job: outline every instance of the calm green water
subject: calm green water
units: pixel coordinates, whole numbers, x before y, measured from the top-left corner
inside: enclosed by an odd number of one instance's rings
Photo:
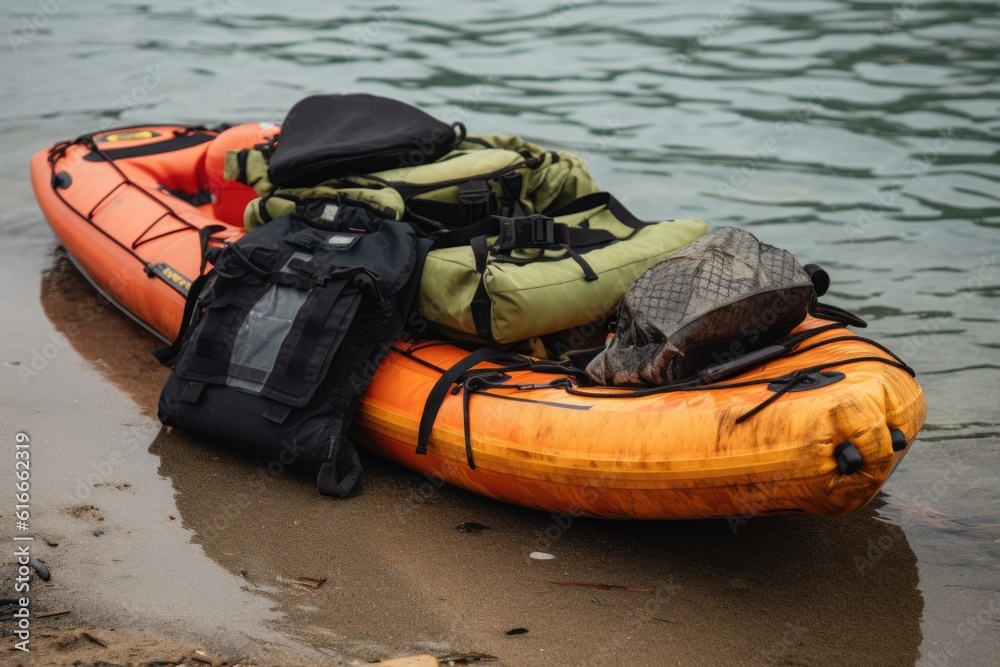
[[[584,153],[597,180],[645,218],[701,217],[714,226],[737,225],[828,269],[835,283],[827,299],[869,319],[871,335],[892,347],[918,370],[930,410],[922,437],[888,485],[882,517],[903,526],[919,563],[924,604],[922,653],[926,664],[962,664],[996,646],[999,623],[986,624],[968,639],[958,628],[963,619],[991,609],[1000,617],[1000,518],[1000,82],[1000,11],[996,2],[714,1],[596,3],[583,1],[476,3],[391,2],[384,4],[226,0],[145,4],[53,0],[6,4],[0,12],[4,151],[0,157],[0,257],[41,251],[55,245],[35,206],[25,172],[32,151],[92,128],[152,121],[279,121],[296,99],[318,92],[363,91],[404,99],[446,120],[461,120],[476,133],[516,132],[535,142]]]

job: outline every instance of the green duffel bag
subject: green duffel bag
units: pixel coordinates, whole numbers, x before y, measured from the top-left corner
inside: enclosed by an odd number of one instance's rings
[[[627,289],[644,271],[705,234],[708,225],[697,218],[643,223],[608,193],[598,192],[580,198],[552,212],[514,218],[494,217],[441,236],[425,261],[416,307],[419,314],[452,334],[472,336],[488,342],[505,344],[551,333],[604,318],[613,313]]]
[[[268,178],[267,150],[257,148],[228,152],[224,178],[252,186],[261,197],[249,204],[244,215],[244,225],[249,231],[272,219],[299,211],[305,203],[323,201],[333,203],[349,201],[366,205],[385,217],[399,220],[406,219],[423,223],[428,230],[464,227],[493,215],[526,215],[565,205],[577,198],[599,190],[580,157],[570,152],[546,150],[519,137],[501,135],[481,136],[469,135],[453,150],[437,161],[411,166],[402,166],[374,173],[346,175],[306,187],[275,187]]]

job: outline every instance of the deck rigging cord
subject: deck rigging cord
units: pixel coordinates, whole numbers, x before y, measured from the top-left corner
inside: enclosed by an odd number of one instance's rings
[[[466,457],[470,469],[475,469],[472,445],[470,407],[472,396],[478,393],[489,395],[489,389],[514,389],[520,391],[543,389],[563,389],[567,394],[595,399],[612,398],[635,398],[675,392],[732,389],[756,385],[778,385],[773,394],[734,420],[738,424],[749,419],[800,385],[810,382],[814,375],[830,369],[863,362],[883,363],[915,376],[915,371],[897,355],[876,341],[858,335],[842,335],[797,347],[817,335],[863,321],[842,309],[827,306],[812,313],[836,320],[827,324],[794,334],[777,344],[785,350],[754,365],[759,366],[772,358],[794,356],[833,343],[851,341],[870,345],[889,356],[869,355],[830,360],[778,376],[730,382],[708,380],[704,371],[681,381],[655,387],[629,388],[625,387],[608,390],[591,390],[592,383],[587,373],[566,363],[532,359],[525,356],[493,348],[479,348],[447,370],[418,357],[416,352],[431,347],[456,343],[445,341],[419,341],[406,348],[395,345],[391,349],[416,362],[442,374],[426,400],[421,418],[416,454],[426,454],[431,433],[437,414],[448,395],[463,394],[463,422]],[[508,373],[527,371],[563,376],[544,383],[515,383]],[[486,368],[473,368],[484,362],[494,362],[502,365]]]
[[[116,163],[116,157],[103,150],[93,138],[100,133],[89,133],[73,139],[57,143],[50,149],[48,157],[51,173],[51,186],[56,197],[71,211],[139,262],[146,268],[147,274],[152,275],[152,266],[136,252],[139,246],[157,239],[183,231],[193,231],[200,234],[201,228],[184,219],[168,204],[145,188],[131,180],[128,176]],[[81,145],[90,149],[91,153],[98,156],[115,170],[121,178],[120,182],[99,199],[89,212],[84,213],[68,201],[61,193],[60,180],[57,173],[57,163],[66,157],[68,149],[76,145]],[[144,229],[131,244],[124,243],[97,224],[94,218],[95,212],[115,193],[124,186],[134,188],[163,208],[164,212]],[[174,139],[203,133],[207,136],[217,134],[222,126],[210,129],[199,125],[174,130]],[[144,236],[165,219],[171,219],[178,222],[181,226],[144,239]],[[130,126],[108,130],[112,132],[118,132],[147,126]],[[224,229],[218,226],[217,231]]]

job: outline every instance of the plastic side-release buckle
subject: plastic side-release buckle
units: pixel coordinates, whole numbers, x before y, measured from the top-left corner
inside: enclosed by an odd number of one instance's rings
[[[507,218],[497,217],[499,224],[499,232],[497,241],[493,247],[497,250],[508,250],[517,248],[538,247],[547,247],[556,244],[555,225],[553,218],[538,214],[517,218]]]
[[[488,201],[491,193],[490,185],[484,180],[472,180],[461,183],[457,186],[459,199],[460,203],[465,205],[478,204],[482,204]]]
[[[470,180],[457,185],[459,203],[464,208],[464,215],[467,224],[473,224],[487,218],[491,212],[491,199],[493,194],[488,182],[484,180]]]

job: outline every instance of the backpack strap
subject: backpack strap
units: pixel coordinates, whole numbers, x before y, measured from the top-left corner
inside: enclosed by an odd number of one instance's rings
[[[169,345],[152,350],[153,356],[165,366],[171,367],[178,356],[183,338],[194,313],[194,309],[206,281],[208,277],[205,272],[208,259],[208,244],[212,234],[227,229],[224,225],[209,225],[198,230],[201,256],[199,275],[193,282],[188,292],[179,332],[174,341]]]
[[[343,421],[335,418],[329,442],[324,452],[322,464],[317,474],[316,483],[318,492],[325,496],[345,498],[354,494],[360,484],[363,472],[361,462],[356,449],[346,436]]]

